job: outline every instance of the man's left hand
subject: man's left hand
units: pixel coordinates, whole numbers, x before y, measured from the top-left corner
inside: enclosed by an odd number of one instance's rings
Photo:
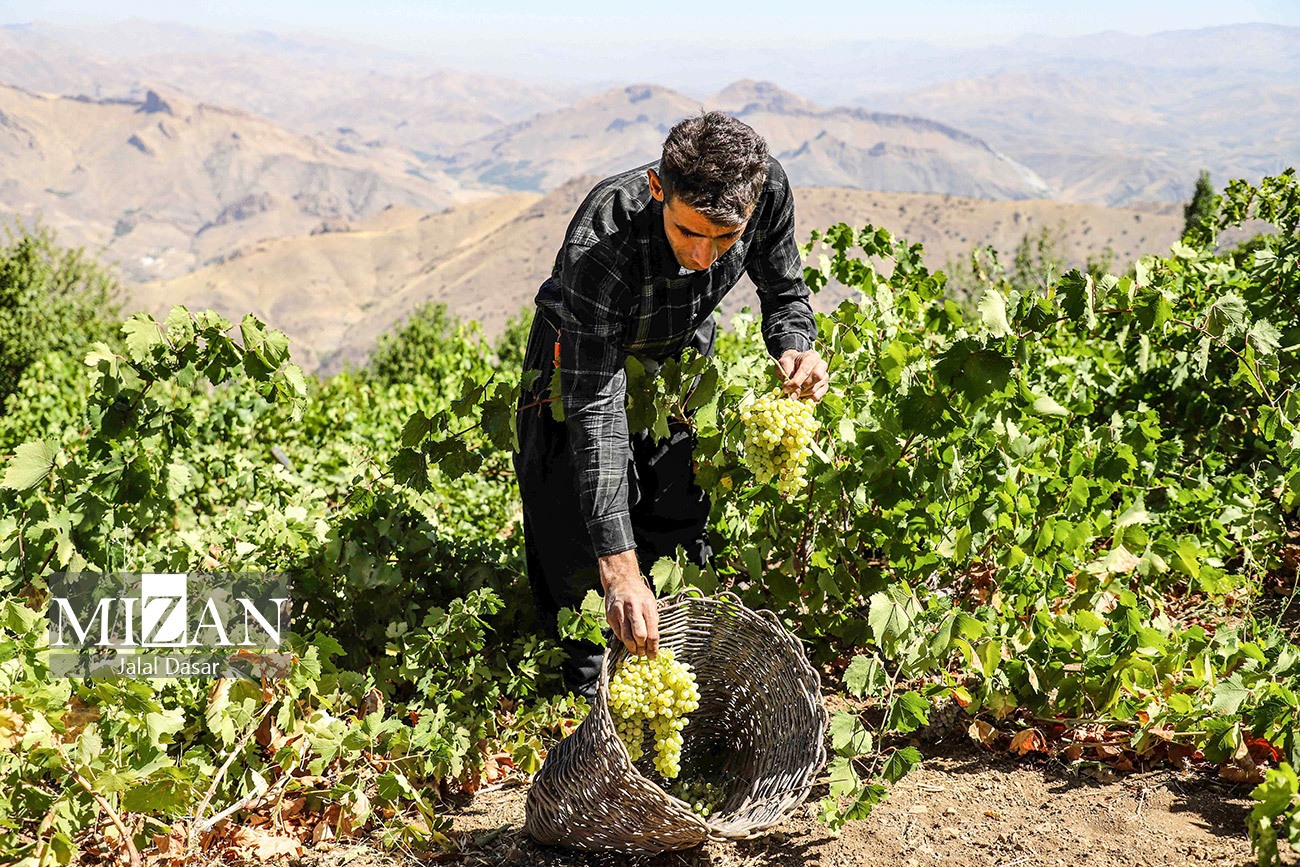
[[[796,394],[819,402],[829,389],[829,377],[827,364],[815,349],[800,352],[792,349],[783,353],[777,363],[785,374],[786,380],[783,387],[787,394]]]

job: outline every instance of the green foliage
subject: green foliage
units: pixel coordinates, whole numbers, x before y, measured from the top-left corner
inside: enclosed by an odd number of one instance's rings
[[[1060,250],[1061,237],[1059,232],[1054,232],[1045,225],[1037,234],[1025,232],[1014,254],[1011,271],[1008,275],[1008,282],[1013,291],[1024,292],[1043,288],[1056,280],[1065,270],[1065,259]]]
[[[1282,864],[1278,849],[1279,837],[1287,841],[1293,849],[1300,851],[1300,788],[1296,772],[1290,763],[1282,762],[1278,768],[1267,771],[1264,781],[1253,790],[1252,795],[1255,802],[1247,821],[1253,849],[1257,855],[1259,867],[1270,867]]]
[[[432,465],[420,490],[396,483],[385,469],[418,418],[468,412],[479,418],[477,385],[501,376],[488,362],[490,350],[473,329],[455,329],[439,346],[426,345],[428,370],[463,372],[449,384],[419,375],[388,384],[346,372],[321,383],[289,364],[287,340],[249,316],[236,327],[215,314],[174,309],[163,323],[138,315],[121,325],[121,352],[99,343],[74,361],[55,354],[39,362],[60,375],[47,380],[67,393],[48,393],[35,382],[4,431],[34,433],[0,467],[0,740],[0,774],[8,793],[0,799],[5,859],[72,855],[101,808],[66,768],[73,767],[118,813],[145,813],[153,834],[182,812],[202,819],[270,788],[307,799],[312,812],[342,807],[346,828],[374,827],[392,844],[442,846],[435,806],[443,784],[477,786],[488,755],[506,753],[514,768],[530,773],[540,765],[543,735],[571,725],[583,705],[556,698],[558,650],[534,636],[518,541],[517,499],[506,453],[485,436],[475,442],[479,474],[457,478]],[[52,679],[43,663],[45,579],[54,571],[125,569],[148,571],[284,571],[294,576],[293,645],[301,666],[273,696],[237,683],[222,693],[189,681],[82,682]],[[73,694],[76,720],[89,719],[75,737],[61,734]],[[66,758],[38,750],[54,733]],[[380,717],[364,709],[372,693],[389,711]],[[273,737],[250,737],[269,718]],[[509,430],[498,423],[495,441],[509,444]]]
[[[823,433],[807,497],[791,505],[757,482],[740,457],[735,411],[747,397],[776,383],[752,322],[742,319],[719,343],[717,405],[697,424],[699,480],[714,496],[713,537],[719,541],[715,580],[738,591],[749,605],[777,609],[823,662],[856,647],[845,686],[872,697],[879,724],[840,718],[831,734],[839,752],[822,816],[833,826],[866,814],[907,761],[893,761],[889,737],[924,724],[930,700],[941,697],[998,720],[1022,714],[1100,719],[1131,727],[1140,750],[1155,750],[1163,737],[1200,749],[1213,762],[1227,761],[1251,738],[1263,738],[1294,762],[1300,649],[1253,622],[1214,630],[1180,621],[1174,600],[1246,598],[1273,563],[1300,498],[1300,398],[1293,389],[1300,369],[1300,315],[1291,301],[1300,258],[1294,231],[1300,208],[1294,177],[1289,173],[1255,187],[1237,182],[1225,191],[1218,228],[1256,217],[1283,229],[1238,256],[1178,244],[1168,258],[1146,257],[1128,278],[1071,271],[1052,281],[1016,281],[992,271],[974,309],[963,309],[948,296],[945,275],[928,272],[917,250],[878,228],[838,226],[813,236],[822,254],[804,278],[815,289],[834,279],[860,292],[819,321],[818,345],[836,386],[817,408]],[[651,385],[629,399],[672,410],[675,389]]]
[[[697,482],[711,494],[715,562],[707,570],[666,557],[651,570],[657,590],[730,588],[752,607],[770,609],[801,637],[818,665],[847,660],[842,686],[852,703],[832,717],[825,822],[833,828],[866,815],[922,757],[907,741],[948,701],[1004,726],[1021,717],[1097,719],[1130,732],[1135,753],[1156,759],[1174,743],[1223,764],[1255,751],[1296,767],[1300,647],[1251,615],[1250,600],[1277,560],[1300,500],[1300,310],[1300,189],[1291,171],[1254,185],[1234,181],[1215,201],[1214,230],[1258,219],[1278,230],[1224,254],[1191,242],[1138,262],[1127,277],[1078,270],[1019,279],[986,266],[968,306],[955,299],[946,275],[926,269],[921,250],[879,228],[838,225],[814,234],[804,278],[815,291],[835,279],[856,293],[818,321],[817,347],[832,370],[805,492],[788,501],[744,464],[739,408],[778,383],[756,322],[746,314],[718,335],[716,358],[628,359],[628,427],[663,435],[684,424],[696,433]],[[105,811],[144,814],[150,833],[166,833],[176,816],[209,817],[280,787],[394,844],[440,845],[439,791],[477,786],[505,754],[519,771],[536,770],[547,738],[571,728],[583,704],[556,696],[557,648],[537,638],[523,572],[518,497],[510,461],[517,399],[538,372],[518,371],[526,319],[515,320],[496,347],[434,306],[422,310],[377,349],[370,370],[314,380],[289,363],[287,340],[250,316],[237,327],[210,312],[131,317],[111,340],[33,357],[0,435],[0,821],[5,859],[71,860]],[[286,571],[295,577],[291,675],[279,684],[53,680],[43,662],[45,581],[54,570]],[[1277,768],[1260,788],[1249,828],[1263,859],[1294,832],[1294,777]],[[563,619],[565,635],[598,637],[604,611],[595,595]],[[1030,242],[1031,272],[1047,255]]]
[[[1203,169],[1199,174],[1195,185],[1192,197],[1184,207],[1184,226],[1182,238],[1185,243],[1196,245],[1213,244],[1215,239],[1214,222],[1216,215],[1216,196],[1209,172]]]
[[[499,366],[505,369],[521,369],[527,345],[527,341],[533,322],[536,306],[530,302],[508,319],[501,335],[496,341],[494,350]]]
[[[20,386],[30,366],[52,354],[75,354],[96,341],[108,339],[117,317],[119,285],[106,269],[86,256],[81,248],[67,249],[58,246],[53,232],[39,223],[29,230],[20,221],[16,229],[7,229],[8,243],[0,248],[0,411]]]
[[[1055,282],[1070,268],[1063,246],[1065,226],[1054,228],[1045,225],[1038,231],[1025,231],[1012,255],[1011,268],[1007,269],[1000,261],[997,252],[991,245],[973,248],[964,259],[949,261],[945,266],[947,294],[960,302],[967,303],[986,297],[986,290],[992,287],[1008,286],[1014,291],[1023,293],[1043,289]],[[1086,257],[1082,270],[1098,281],[1113,269],[1115,262],[1115,251],[1108,246]]]
[[[438,361],[446,358],[446,348],[457,343],[479,346],[481,340],[474,339],[482,334],[477,322],[462,323],[449,313],[445,304],[431,301],[416,308],[393,331],[381,335],[367,365],[367,371],[375,381],[388,384],[413,381],[421,377],[433,380],[454,376],[465,368],[465,360],[459,361],[451,370],[437,367]]]

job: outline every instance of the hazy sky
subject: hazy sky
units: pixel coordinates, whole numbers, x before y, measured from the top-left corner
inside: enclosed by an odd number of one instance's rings
[[[655,0],[638,4],[593,0],[563,0],[542,4],[532,0],[486,0],[476,3],[440,0],[245,0],[112,0],[0,0],[0,23],[40,20],[69,24],[94,23],[131,17],[176,21],[229,30],[270,29],[282,32],[305,29],[415,51],[454,34],[505,41],[536,38],[554,42],[572,42],[612,36],[627,42],[663,42],[688,35],[693,41],[732,37],[774,39],[786,34],[807,38],[920,38],[940,42],[970,42],[1031,32],[1070,36],[1115,29],[1134,34],[1235,23],[1260,22],[1300,25],[1300,0],[1232,0],[1056,0],[911,0],[821,0],[817,2],[698,2],[694,0]]]

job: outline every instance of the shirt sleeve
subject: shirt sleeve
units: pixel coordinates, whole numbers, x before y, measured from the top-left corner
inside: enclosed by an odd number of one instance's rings
[[[580,506],[597,557],[636,548],[628,506],[628,427],[625,404],[626,387],[624,329],[627,314],[620,275],[600,244],[590,246],[568,243],[561,253],[560,271],[562,299],[560,351],[561,400],[567,425]]]
[[[769,174],[777,185],[766,219],[756,230],[754,241],[754,253],[747,262],[746,271],[755,284],[759,298],[762,322],[761,329],[768,352],[774,357],[779,357],[787,350],[805,351],[811,348],[816,335],[816,324],[809,301],[810,293],[803,280],[803,267],[794,232],[794,198],[784,171],[774,160]]]

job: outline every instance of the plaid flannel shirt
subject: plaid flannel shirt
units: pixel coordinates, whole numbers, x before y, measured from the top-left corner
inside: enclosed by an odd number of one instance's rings
[[[689,345],[708,352],[712,345],[714,309],[745,272],[757,286],[765,346],[774,358],[791,349],[810,350],[816,331],[794,232],[794,200],[787,177],[778,160],[770,157],[768,179],[741,238],[707,270],[685,272],[674,257],[663,227],[663,206],[650,195],[646,168],[658,168],[658,160],[603,180],[585,198],[569,224],[550,279],[543,284],[536,299],[543,315],[559,328],[561,391],[581,507],[597,557],[636,548],[628,506],[629,433],[625,406],[627,354],[657,362],[679,355]]]

